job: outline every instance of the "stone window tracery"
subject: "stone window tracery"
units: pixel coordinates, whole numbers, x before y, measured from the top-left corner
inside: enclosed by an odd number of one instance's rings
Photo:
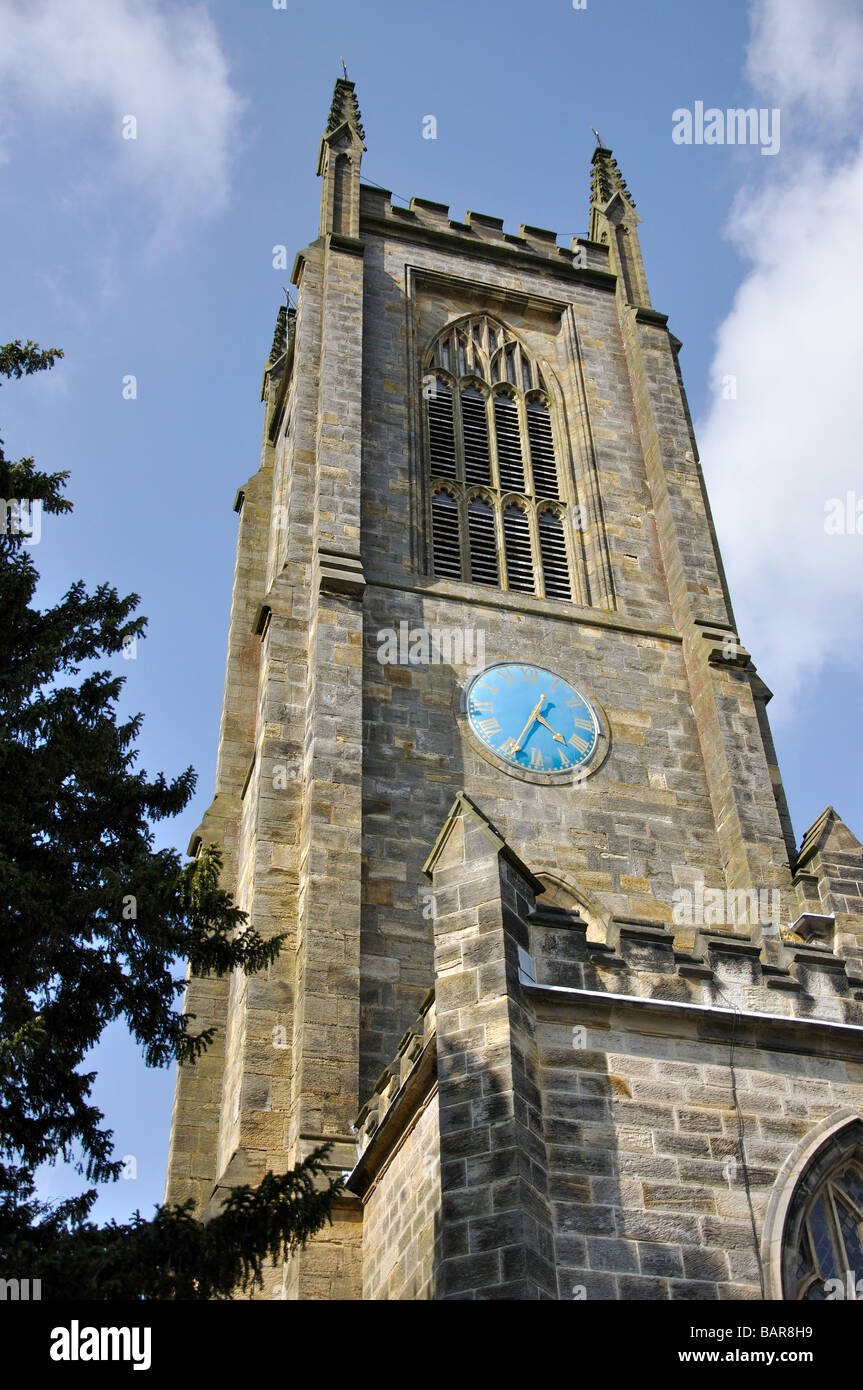
[[[863,1278],[863,1156],[858,1151],[852,1158],[844,1157],[818,1184],[814,1191],[807,1194],[805,1205],[796,1222],[794,1258],[795,1299],[813,1301],[828,1300],[830,1280],[840,1281],[841,1296],[846,1297],[847,1273],[851,1272],[853,1285]]]
[[[451,324],[437,339],[427,359],[424,380],[427,455],[431,493],[431,556],[435,575],[565,601],[576,595],[571,534],[572,514],[561,469],[549,393],[536,363],[506,326],[483,314]]]

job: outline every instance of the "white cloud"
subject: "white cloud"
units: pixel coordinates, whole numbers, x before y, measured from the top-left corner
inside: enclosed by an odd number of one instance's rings
[[[33,132],[24,129],[20,110],[80,132],[81,160],[72,177],[99,186],[104,194],[128,195],[130,187],[145,197],[162,228],[190,217],[208,217],[227,205],[230,164],[242,102],[232,87],[217,33],[205,9],[197,4],[136,3],[132,0],[2,0],[0,7],[0,79],[7,132],[4,142],[6,160],[24,157]],[[137,140],[122,139],[123,119],[131,115],[137,119]]]
[[[757,170],[767,181],[738,195],[726,230],[751,266],[719,331],[712,369],[713,402],[697,433],[742,641],[752,650],[761,673],[777,693],[775,713],[787,717],[795,689],[831,659],[860,664],[863,599],[863,534],[832,535],[825,532],[825,504],[852,491],[863,504],[863,399],[860,338],[863,319],[863,259],[860,254],[860,228],[863,223],[863,146],[831,150],[813,134],[815,123],[828,114],[838,137],[858,129],[863,90],[863,21],[856,8],[839,0],[755,0],[749,69],[767,103],[790,108],[796,117],[794,144],[785,142],[772,170]],[[722,381],[736,377],[737,399],[723,399]]]
[[[804,104],[810,116],[821,122],[847,118],[850,108],[863,92],[863,13],[858,0],[766,0],[755,0],[751,17],[752,37],[747,58],[749,76],[755,85],[766,91],[770,90],[783,102]]]

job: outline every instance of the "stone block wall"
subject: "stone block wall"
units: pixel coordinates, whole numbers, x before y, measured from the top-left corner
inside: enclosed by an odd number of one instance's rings
[[[779,1294],[767,1285],[764,1221],[780,1168],[822,1120],[863,1108],[863,1028],[849,1038],[814,1025],[785,1033],[770,1022],[681,1016],[617,1003],[536,994],[536,1024],[543,1071],[543,1126],[549,1165],[549,1199],[553,1213],[559,1298],[614,1299],[758,1299]]]
[[[365,1200],[363,1212],[363,1298],[370,1300],[424,1300],[435,1298],[436,1246],[440,1228],[440,1170],[437,1096],[429,1099],[401,1145]]]
[[[435,1046],[440,1124],[441,1237],[436,1246],[435,1297],[449,1299],[696,1300],[782,1298],[779,1268],[782,1228],[775,1220],[820,1138],[863,1116],[863,990],[851,957],[787,932],[769,943],[724,930],[699,930],[687,945],[677,945],[671,929],[642,920],[614,918],[606,941],[593,941],[577,912],[542,905],[542,885],[479,808],[462,794],[456,800],[427,866],[435,892]],[[398,1074],[385,1075],[374,1104],[360,1115],[362,1157],[350,1185],[405,1121],[415,1068],[407,1048]],[[363,1259],[377,1270],[389,1259],[386,1228],[380,1220],[364,1229]]]

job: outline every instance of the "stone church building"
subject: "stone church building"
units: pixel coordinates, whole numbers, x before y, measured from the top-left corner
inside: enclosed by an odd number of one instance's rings
[[[679,370],[679,343],[650,301],[633,199],[609,148],[593,151],[589,235],[561,248],[554,232],[475,212],[455,221],[446,206],[415,196],[407,209],[360,179],[365,137],[353,82],[338,80],[320,149],[321,211],[318,236],[295,258],[296,306],[281,310],[263,381],[265,420],[261,464],[236,495],[239,529],[215,798],[192,842],[223,847],[226,885],[261,934],[288,933],[277,963],[254,978],[189,979],[186,1008],[218,1038],[201,1062],[178,1071],[167,1197],[216,1204],[225,1188],[285,1169],[328,1140],[333,1169],[350,1175],[333,1223],[268,1280],[261,1296],[306,1299],[808,1299],[832,1297],[830,1280],[863,1279],[863,849],[829,806],[796,846],[766,714],[770,693],[738,638]]]

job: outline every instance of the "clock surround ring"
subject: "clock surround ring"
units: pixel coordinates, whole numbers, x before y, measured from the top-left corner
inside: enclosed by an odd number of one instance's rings
[[[506,660],[493,662],[481,670],[473,672],[457,693],[457,722],[471,748],[497,770],[522,782],[539,786],[557,786],[568,787],[583,782],[603,765],[610,750],[611,737],[609,720],[601,704],[580,684],[560,672],[528,659],[523,661]],[[486,674],[502,667],[531,668],[545,673],[553,680],[562,682],[583,700],[594,717],[596,736],[593,747],[582,763],[574,764],[570,772],[562,771],[551,773],[513,765],[485,743],[474,730],[469,716],[468,703],[471,690]]]

